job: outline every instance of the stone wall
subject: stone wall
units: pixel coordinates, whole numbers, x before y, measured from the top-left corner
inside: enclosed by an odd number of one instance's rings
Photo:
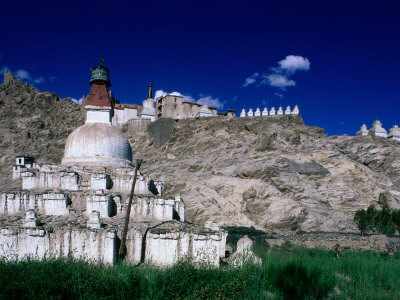
[[[279,234],[277,239],[266,239],[270,246],[282,247],[287,242],[297,246],[303,246],[309,248],[320,248],[330,250],[332,250],[336,244],[340,244],[342,248],[347,248],[353,250],[360,250],[364,251],[368,250],[384,252],[395,252],[400,251],[400,236],[393,236],[389,237],[384,235],[366,235],[362,236],[361,234],[353,233],[346,233],[308,232],[299,232],[298,234],[294,233]]]
[[[90,261],[100,261],[107,264],[112,264],[116,262],[116,233],[109,230],[95,230],[70,228],[60,229],[53,232],[39,227],[37,228],[2,228],[0,231],[0,257],[6,260],[13,261],[25,260],[28,256],[33,259],[40,260],[46,258],[54,258],[69,257],[77,259],[82,259]]]
[[[0,231],[0,258],[10,261],[24,260],[28,257],[38,260],[46,258],[56,258],[67,257],[89,261],[100,261],[107,264],[114,264],[118,258],[119,243],[122,232],[107,228],[79,228],[68,226],[54,228],[39,226],[27,227],[23,225],[16,227],[3,227]],[[218,267],[220,261],[225,255],[226,232],[201,231],[190,225],[179,222],[165,222],[146,229],[137,224],[132,225],[128,232],[126,244],[127,255],[124,259],[129,263],[136,264],[143,262],[150,263],[160,266],[166,266],[171,265],[186,257],[191,258],[196,262],[207,262]]]
[[[142,133],[146,131],[147,127],[152,121],[151,119],[132,119],[128,121],[126,127],[126,134],[129,135],[135,135],[139,133]]]
[[[27,168],[21,168],[19,173],[21,180],[22,190],[32,190],[39,191],[51,189],[55,190],[59,189],[67,191],[85,191],[108,190],[121,193],[130,193],[132,187],[134,175],[134,169],[130,168],[124,168],[108,173],[104,171],[84,169],[86,170],[71,169],[49,165],[39,166],[35,169]],[[155,194],[161,196],[162,186],[161,182],[154,183],[149,176],[142,175],[139,171],[135,187],[135,194],[150,195]],[[14,175],[18,174],[14,171]],[[18,180],[20,178],[14,178]]]

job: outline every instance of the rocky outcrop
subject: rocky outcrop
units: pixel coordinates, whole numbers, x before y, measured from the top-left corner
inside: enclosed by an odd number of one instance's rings
[[[155,179],[164,181],[164,192],[166,197],[182,196],[186,204],[185,219],[201,226],[208,218],[222,226],[251,226],[268,231],[302,230],[307,231],[335,231],[342,232],[357,231],[353,218],[355,211],[373,204],[379,207],[386,205],[393,208],[400,208],[400,142],[374,136],[326,136],[323,129],[305,125],[300,115],[282,115],[268,117],[228,119],[224,117],[184,120],[175,123],[168,140],[154,144],[154,134],[126,129],[124,133],[130,140],[134,158],[143,158],[142,171]],[[16,153],[27,152],[35,156],[39,163],[47,162],[60,164],[66,139],[69,133],[84,122],[84,117],[80,106],[69,100],[61,100],[54,94],[41,92],[15,79],[7,85],[0,86],[0,170],[2,190],[13,186],[11,167]]]
[[[84,114],[81,106],[73,102],[69,99],[60,99],[57,94],[46,92],[41,92],[25,83],[19,80],[11,78],[6,84],[0,85],[0,186],[1,190],[7,189],[15,185],[11,179],[12,165],[15,164],[15,155],[19,153],[27,153],[34,156],[38,163],[46,163],[59,164],[63,154],[65,142],[68,135],[77,127],[84,123]]]
[[[223,117],[207,119],[178,121],[170,138],[162,147],[155,149],[148,134],[130,136],[134,156],[147,159],[142,169],[154,178],[165,181],[164,192],[168,195],[180,194],[187,204],[186,216],[189,221],[200,223],[209,218],[221,225],[251,226],[268,231],[298,230],[311,231],[317,230],[346,232],[357,231],[353,218],[355,211],[373,204],[379,207],[384,204],[397,209],[400,204],[400,146],[398,142],[371,136],[325,136],[322,128],[305,126],[300,116],[278,116],[269,118],[244,118],[229,120]]]

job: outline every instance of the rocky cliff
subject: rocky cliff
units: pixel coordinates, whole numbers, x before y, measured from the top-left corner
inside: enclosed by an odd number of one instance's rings
[[[153,139],[147,132],[132,134],[132,128],[122,128],[130,140],[135,157],[145,159],[141,170],[157,180],[163,180],[165,197],[179,195],[186,201],[186,220],[200,224],[209,218],[223,225],[237,225],[252,226],[269,231],[291,230],[358,231],[352,219],[355,211],[373,204],[379,206],[384,204],[400,209],[400,143],[377,137],[326,136],[322,128],[306,126],[300,116],[276,116],[272,117],[229,119],[221,117],[187,120],[176,122],[169,139],[162,147],[155,148]],[[61,100],[56,94],[44,93],[17,81],[5,86],[0,86],[1,105],[0,138],[0,170],[2,188],[12,186],[11,169],[16,153],[27,152],[34,155],[38,162],[60,163],[66,138],[72,130],[83,123],[84,119],[80,106],[69,100]]]
[[[15,164],[15,155],[21,153],[26,153],[34,156],[39,163],[60,163],[63,154],[66,137],[77,127],[84,123],[84,114],[80,105],[76,104],[69,99],[60,99],[58,95],[52,93],[40,91],[19,80],[13,79],[9,83],[0,85],[0,189],[2,190],[14,186],[15,182],[11,181],[12,175],[12,165]]]
[[[176,124],[170,140],[158,150],[153,147],[151,138],[146,134],[130,138],[134,154],[147,159],[142,169],[156,178],[166,182],[165,193],[171,195],[180,194],[186,202],[187,219],[200,223],[209,218],[226,225],[250,225],[266,230],[288,230],[357,231],[353,220],[354,212],[371,204],[379,205],[386,204],[394,208],[400,208],[400,143],[377,137],[325,136],[322,128],[305,126],[300,116],[276,116],[263,118],[244,118],[229,120],[222,117],[217,118],[181,121]]]

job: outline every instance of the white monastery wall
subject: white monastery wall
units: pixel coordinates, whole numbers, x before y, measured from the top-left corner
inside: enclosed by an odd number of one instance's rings
[[[111,122],[110,117],[110,113],[109,111],[95,110],[87,110],[87,118],[85,123],[109,123]]]
[[[1,228],[0,233],[0,258],[12,261],[20,261],[29,258],[36,259],[69,257],[92,261],[100,261],[107,264],[114,264],[117,259],[117,233],[112,230],[98,229],[74,229],[70,227],[58,228],[50,232],[41,227],[22,227],[18,228]],[[221,234],[207,233],[199,234],[181,231],[162,233],[156,233],[148,232],[143,243],[143,235],[140,230],[131,228],[128,233],[126,244],[127,248],[127,254],[126,261],[137,264],[143,260],[161,266],[171,265],[186,257],[190,257],[196,262],[208,262],[218,267],[220,257],[224,257],[225,246],[226,233]],[[145,244],[145,256],[142,258],[142,248]]]
[[[112,264],[116,262],[116,233],[111,231],[101,230],[95,230],[75,229],[67,228],[50,233],[39,227],[40,228],[22,228],[16,229],[2,228],[0,231],[0,257],[7,260],[14,261],[19,261],[24,260],[28,257],[35,259],[70,257],[93,261],[101,261],[107,264]]]

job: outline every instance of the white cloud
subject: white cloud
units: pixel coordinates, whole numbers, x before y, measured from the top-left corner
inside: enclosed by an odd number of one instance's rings
[[[245,87],[250,86],[248,85],[254,84],[259,76],[259,73],[255,73],[253,74],[247,78],[245,80],[244,84],[241,86]]]
[[[273,87],[277,87],[283,89],[290,86],[295,86],[296,84],[296,82],[282,75],[278,74],[274,74],[264,75],[266,74],[263,75],[264,79],[263,79],[260,84],[264,85],[268,85]]]
[[[308,58],[302,56],[292,55],[287,55],[284,59],[278,62],[278,67],[271,67],[268,74],[263,73],[260,77],[259,73],[255,73],[252,75],[246,78],[244,84],[241,86],[245,87],[255,83],[260,80],[256,86],[265,85],[281,88],[280,89],[285,91],[285,88],[296,85],[296,83],[291,77],[298,71],[308,71],[310,68],[310,62]],[[280,93],[278,97],[283,97]]]
[[[15,77],[17,77],[18,79],[18,77],[22,80],[26,80],[31,81],[31,78],[32,80],[30,73],[28,71],[21,69],[14,72]]]
[[[262,100],[262,104],[265,106],[269,104],[269,101],[267,100]]]
[[[274,92],[274,95],[280,98],[281,98],[285,97],[280,93],[276,92],[275,94]]]
[[[9,67],[5,66],[0,69],[0,74],[2,75],[6,72],[10,70]]]
[[[213,98],[213,97],[209,95],[205,96],[204,95],[200,95],[200,97],[196,102],[196,103],[201,104],[205,104],[209,106],[214,107],[218,109],[223,108],[224,104],[224,103],[219,100],[219,98]]]
[[[286,58],[278,62],[280,70],[288,72],[292,74],[293,74],[297,71],[308,71],[310,68],[310,61],[306,58],[301,56],[291,55],[287,55]]]
[[[183,97],[183,101],[188,102],[195,102],[195,100],[192,96],[188,95],[184,95],[181,93],[176,91],[172,92],[166,92],[162,90],[156,90],[155,94],[154,99],[156,99],[163,96],[168,95],[166,94],[177,96]]]
[[[34,84],[40,84],[44,82],[45,81],[43,77],[37,77],[39,78],[35,78],[33,81]]]
[[[20,69],[12,73],[16,76],[15,77],[28,82],[29,83],[33,85],[37,84],[41,84],[45,82],[45,78],[40,76],[41,77],[35,77],[37,78],[32,77],[29,71],[22,69]],[[0,70],[0,74],[4,74],[5,72],[10,71],[10,70],[11,69],[6,66],[5,66],[1,69]]]
[[[163,96],[168,95],[166,94],[173,95],[183,97],[183,101],[186,102],[192,102],[200,104],[205,104],[209,106],[215,107],[218,109],[223,108],[223,107],[225,103],[219,100],[219,98],[215,98],[211,97],[213,96],[200,94],[198,99],[197,100],[193,97],[190,95],[185,95],[181,93],[176,91],[172,92],[166,92],[162,90],[156,90],[154,98],[156,99]]]
[[[72,100],[74,102],[81,105],[83,100],[83,97],[82,97],[79,99],[74,98],[70,97],[66,97]]]

